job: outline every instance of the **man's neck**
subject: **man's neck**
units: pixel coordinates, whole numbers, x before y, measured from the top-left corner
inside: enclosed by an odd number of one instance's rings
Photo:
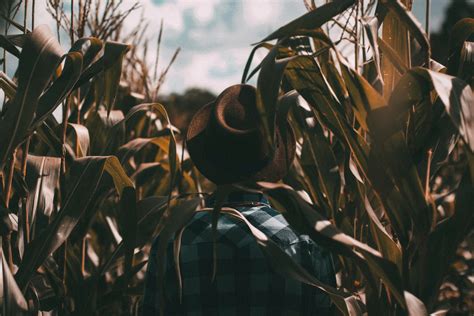
[[[269,201],[262,192],[255,191],[251,191],[253,192],[241,190],[243,191],[234,191],[230,193],[225,200],[223,206],[235,207],[242,206],[252,206],[265,205],[269,205]],[[214,207],[216,202],[215,194],[211,194],[206,200],[206,207]]]

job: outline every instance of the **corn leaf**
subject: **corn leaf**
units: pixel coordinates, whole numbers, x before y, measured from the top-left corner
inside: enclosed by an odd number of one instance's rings
[[[94,62],[82,73],[80,78],[74,87],[77,88],[88,82],[93,78],[97,76],[107,70],[111,68],[115,67],[116,69],[110,72],[108,82],[111,83],[117,80],[117,69],[119,66],[121,67],[121,62],[124,54],[130,49],[129,45],[122,44],[114,42],[106,42],[104,46],[104,53],[99,59]],[[109,101],[115,98],[114,94],[117,92],[113,89],[116,89],[119,87],[113,87],[109,84]],[[120,65],[118,65],[119,60],[120,61]],[[92,51],[95,52],[95,49]],[[95,44],[96,46],[99,44]],[[91,56],[93,55],[91,52]]]
[[[452,216],[438,224],[433,231],[429,234],[426,247],[419,257],[413,273],[416,273],[416,278],[412,274],[412,286],[429,308],[435,307],[436,293],[450,264],[453,260],[458,246],[468,233],[474,222],[474,214],[471,209],[474,204],[474,155],[466,148],[466,152],[468,163],[468,167],[464,174],[460,185],[456,193],[455,211]],[[440,252],[444,255],[439,256]]]
[[[86,37],[78,40],[71,46],[70,52],[80,52],[83,56],[83,69],[87,69],[94,60],[98,55],[103,47],[103,42],[97,38],[91,37]]]
[[[120,209],[123,215],[123,223],[121,223],[123,240],[125,255],[125,274],[129,274],[132,272],[133,260],[134,253],[137,237],[138,220],[137,215],[136,204],[136,192],[132,185],[127,187],[125,187],[121,197],[120,204]]]
[[[30,240],[34,239],[35,234],[40,232],[49,221],[49,219],[55,210],[54,200],[57,199],[57,191],[59,188],[59,180],[61,168],[61,159],[56,157],[52,157],[28,155],[27,166],[27,174],[26,181],[29,190],[26,204],[25,213],[22,218],[29,218],[29,227],[26,228],[21,221],[20,230],[21,253],[23,256],[23,244],[26,244],[26,229],[30,230]]]
[[[68,131],[72,131],[75,139],[74,142],[76,150],[76,158],[80,158],[83,157],[88,156],[90,145],[90,139],[89,130],[84,126],[80,124],[68,123]]]
[[[116,189],[119,194],[123,193],[124,188],[132,186],[131,182],[125,174],[116,157],[86,157],[75,160],[67,176],[66,189],[67,194],[60,210],[45,230],[30,243],[26,249],[24,257],[17,273],[16,277],[21,288],[25,288],[31,278],[34,271],[42,264],[44,260],[63,244],[76,225],[92,199],[94,193],[98,186],[104,172],[105,171],[110,174],[114,181]]]
[[[243,84],[250,80],[251,76],[250,74],[249,76],[250,67],[254,57],[255,52],[259,49],[261,48],[265,48],[269,50],[272,49],[273,45],[266,43],[261,43],[253,47],[253,48],[247,60],[242,76],[241,83]],[[258,65],[256,69],[260,69],[261,65],[261,64]]]
[[[362,18],[361,22],[363,26],[372,51],[373,57],[373,61],[375,65],[377,75],[374,82],[371,82],[372,86],[374,86],[379,93],[383,93],[383,75],[381,65],[381,59],[379,51],[378,43],[377,38],[378,40],[378,19],[374,17],[365,17],[367,18]]]
[[[332,18],[341,13],[356,2],[353,0],[336,0],[319,7],[314,10],[309,12],[298,18],[281,27],[263,39],[261,42],[269,41],[275,39],[279,39],[293,35],[297,30],[304,29],[314,29],[318,28],[328,21]]]
[[[0,47],[1,47],[11,54],[18,58],[20,57],[20,52],[13,42],[7,37],[9,36],[1,35],[0,36]]]
[[[260,119],[265,129],[267,138],[269,144],[273,144],[274,134],[274,126],[276,118],[276,106],[278,98],[280,86],[284,71],[288,64],[288,63],[298,57],[290,57],[278,59],[279,53],[278,46],[274,46],[270,51],[262,62],[261,64],[261,68],[257,83],[257,107],[260,114]]]
[[[371,271],[385,282],[401,306],[406,307],[406,303],[403,294],[403,288],[400,274],[395,264],[383,258],[378,251],[363,243],[362,243],[343,233],[330,222],[321,215],[310,205],[301,198],[292,188],[283,185],[258,183],[268,191],[270,195],[284,205],[286,210],[283,214],[290,224],[294,227],[301,228],[301,223],[297,218],[303,216],[305,223],[314,230],[316,240],[329,247],[334,251],[338,253],[356,258],[364,258]]]
[[[122,67],[123,59],[125,54],[130,48],[130,46],[119,43],[111,42],[107,42],[104,49],[104,57],[106,56],[110,57],[104,60],[104,69],[105,67],[104,76],[105,81],[104,86],[105,90],[103,91],[104,95],[104,104],[109,114],[114,107],[115,101],[117,95],[122,71]]]
[[[159,234],[158,244],[156,256],[157,256],[157,279],[160,289],[160,312],[163,316],[165,301],[165,294],[164,279],[166,263],[167,251],[166,251],[168,244],[171,239],[184,225],[188,223],[195,213],[195,211],[199,204],[199,199],[190,199],[192,200],[178,201],[177,204],[170,208],[169,212],[165,222],[166,224],[161,226],[162,228]]]
[[[284,276],[318,288],[326,292],[341,312],[345,315],[362,315],[362,313],[355,297],[334,288],[333,287],[323,283],[309,273],[297,263],[274,242],[270,239],[262,232],[255,227],[238,211],[234,209],[224,207],[221,211],[222,213],[233,217],[245,223],[263,252],[267,257],[276,272]]]
[[[390,11],[392,13],[398,18],[401,28],[409,31],[412,36],[417,40],[421,47],[422,54],[424,55],[423,60],[425,66],[428,67],[431,54],[431,50],[428,38],[423,28],[412,12],[399,0],[383,0],[382,2]],[[404,34],[405,35],[399,36],[394,35],[398,33],[393,33],[394,37],[393,40],[398,40],[405,41],[404,45],[408,45],[408,36]],[[408,46],[406,46],[403,52],[403,56],[409,56]],[[395,50],[400,47],[394,47]],[[394,30],[395,32],[398,30]]]
[[[464,44],[471,36],[474,32],[474,18],[464,18],[456,23],[453,27],[451,33],[450,31],[451,36],[449,46],[449,58],[447,66],[447,73],[450,75],[457,75],[460,69],[459,67],[460,59],[460,54]]]
[[[458,131],[461,136],[468,145],[471,151],[474,151],[474,111],[471,109],[474,102],[474,96],[471,88],[461,79],[422,68],[414,68],[405,75],[402,82],[395,89],[394,94],[389,102],[391,106],[395,106],[401,109],[406,109],[427,97],[426,91],[434,89]]]
[[[51,114],[68,95],[79,78],[82,71],[83,54],[77,52],[69,52],[65,57],[65,65],[60,75],[44,93],[38,101],[38,104],[34,121],[31,128],[32,130],[39,125],[45,120],[47,116]]]
[[[55,70],[61,59],[62,51],[59,44],[51,34],[49,30],[46,26],[39,26],[29,36],[24,46],[20,56],[18,71],[18,87],[14,98],[8,105],[6,113],[0,119],[0,170],[4,165],[6,160],[19,143],[24,140],[27,135],[28,128],[34,118],[39,98],[49,82]]]
[[[0,276],[1,280],[0,285],[0,294],[1,302],[0,300],[2,315],[9,316],[21,315],[25,315],[28,310],[28,306],[27,302],[15,280],[11,272],[8,264],[5,259],[4,253],[2,248],[0,246],[0,255],[1,259],[0,266]]]
[[[0,71],[0,88],[4,91],[7,98],[9,99],[13,99],[16,93],[17,87],[16,83],[13,82],[5,73]]]

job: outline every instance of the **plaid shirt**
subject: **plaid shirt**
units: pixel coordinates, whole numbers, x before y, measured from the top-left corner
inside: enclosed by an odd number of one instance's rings
[[[217,230],[217,270],[215,279],[212,283],[213,255],[211,216],[207,211],[195,215],[184,231],[182,238],[180,261],[182,280],[182,304],[179,298],[178,283],[174,266],[172,241],[168,246],[164,281],[165,315],[324,315],[329,314],[331,305],[329,298],[325,293],[318,289],[284,277],[275,273],[245,224],[224,215],[219,216]],[[267,200],[260,194],[239,193],[231,195],[226,206],[234,207],[244,215],[249,222],[264,233],[275,242],[298,263],[322,282],[335,286],[335,275],[330,254],[321,248],[305,235],[298,235],[290,226],[280,213],[271,208]],[[147,269],[143,310],[143,315],[160,315],[160,296],[157,278],[157,255],[158,237],[153,244]]]

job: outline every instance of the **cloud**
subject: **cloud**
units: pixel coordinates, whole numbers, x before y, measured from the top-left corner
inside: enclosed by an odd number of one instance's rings
[[[131,29],[139,23],[144,18],[148,24],[148,28],[147,35],[151,36],[158,33],[162,19],[165,21],[166,29],[176,34],[182,33],[185,29],[185,23],[183,13],[181,8],[172,2],[168,2],[158,6],[153,0],[141,0],[139,3],[141,8],[131,13],[128,18],[124,22],[126,28]],[[132,6],[138,1],[134,0],[125,0],[123,2],[124,9]]]
[[[125,30],[132,29],[145,18],[148,24],[145,36],[150,40],[148,62],[151,66],[155,58],[150,52],[154,52],[156,40],[162,18],[164,22],[164,29],[163,40],[160,55],[160,69],[164,68],[171,58],[176,48],[181,46],[181,52],[170,71],[160,93],[181,92],[190,87],[198,87],[205,88],[218,93],[228,86],[240,82],[242,73],[249,54],[252,48],[250,44],[258,41],[272,31],[304,13],[305,9],[301,0],[288,0],[284,1],[272,0],[245,0],[239,1],[225,0],[140,0],[140,9],[132,13],[124,22]],[[56,26],[45,9],[45,2],[41,2],[38,12],[42,12],[40,20],[48,20],[53,32]],[[136,0],[123,0],[123,11],[135,5]],[[255,56],[254,67],[264,55],[263,49]],[[63,45],[67,47],[70,41],[64,40]]]
[[[248,0],[238,1],[220,0],[222,1],[198,1],[199,8],[208,12],[212,11],[212,16],[200,19],[195,7],[186,2],[182,5],[179,0],[176,5],[181,5],[185,22],[185,31],[178,36],[170,38],[166,37],[164,50],[171,50],[177,46],[182,46],[182,52],[173,66],[161,92],[182,91],[189,87],[196,86],[209,89],[217,94],[227,86],[239,82],[248,56],[252,48],[251,43],[257,42],[275,28],[292,20],[305,12],[304,6],[300,0],[284,1],[266,0],[252,1]],[[256,65],[261,54],[257,54]],[[161,8],[166,2],[158,4]]]
[[[161,21],[164,20],[164,32],[160,56],[161,68],[165,67],[177,47],[181,47],[181,52],[169,73],[161,92],[166,93],[174,91],[181,92],[190,87],[195,86],[206,88],[218,93],[228,85],[239,82],[251,47],[251,43],[255,43],[279,27],[305,13],[306,11],[302,0],[143,0],[139,0],[142,9],[133,12],[125,21],[125,29],[132,29],[145,18],[148,24],[146,35],[150,42],[148,63],[152,64],[155,58],[150,52],[154,52]],[[36,1],[38,16],[35,24],[48,23],[53,31],[56,29],[54,22],[46,11],[46,1]],[[432,28],[438,28],[447,0],[433,1],[437,4],[432,6]],[[415,1],[414,11],[423,24],[424,18],[423,5]],[[135,5],[137,0],[123,0],[123,10]],[[257,54],[253,65],[257,64],[259,59],[264,56],[264,50]],[[69,41],[63,40],[62,44],[67,48]],[[325,1],[319,0],[318,5]]]
[[[280,15],[282,8],[281,4],[272,0],[261,0],[257,1],[251,0],[245,0],[242,2],[243,6],[243,22],[253,27],[267,25],[274,22]]]
[[[159,26],[161,19],[164,19],[167,30],[176,35],[186,31],[187,22],[186,19],[190,14],[195,21],[201,24],[207,23],[213,18],[214,6],[218,4],[221,0],[197,0],[193,1],[189,0],[176,0],[172,1],[162,0],[143,0],[139,2],[145,14],[145,18],[150,21],[150,27],[152,30],[157,29],[152,26]],[[127,23],[137,23],[141,17],[137,12],[127,20]],[[133,5],[137,0],[125,0],[125,4]]]
[[[242,72],[250,49],[245,48],[237,48],[225,49],[221,51],[197,52],[189,53],[182,56],[182,62],[171,70],[172,74],[165,83],[163,88],[165,92],[174,91],[182,91],[189,87],[198,87],[208,89],[217,93],[221,91],[228,86],[240,82]]]
[[[210,1],[206,1],[206,6],[199,2],[201,1],[192,2],[190,3],[197,4],[197,6],[191,9],[194,15],[195,20],[201,24],[206,24],[210,22],[213,18],[214,16],[214,10],[215,6],[220,2],[217,0],[208,0]]]

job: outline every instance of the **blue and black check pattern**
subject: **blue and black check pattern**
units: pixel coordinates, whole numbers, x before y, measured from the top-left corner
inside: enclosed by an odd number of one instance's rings
[[[332,305],[328,296],[321,290],[281,276],[274,271],[245,224],[226,215],[221,215],[218,221],[217,232],[217,269],[216,278],[212,282],[213,256],[211,213],[197,213],[187,226],[182,237],[180,264],[182,279],[182,300],[180,304],[177,278],[174,263],[172,242],[168,244],[164,285],[165,315],[256,315],[328,315]],[[237,209],[257,228],[263,232],[304,268],[324,283],[335,286],[335,276],[330,254],[321,248],[305,235],[298,235],[289,225],[282,215],[271,207],[262,195],[246,194],[231,197],[228,205]],[[157,278],[157,238],[153,244],[147,270],[143,311],[143,315],[160,315],[160,296]]]

